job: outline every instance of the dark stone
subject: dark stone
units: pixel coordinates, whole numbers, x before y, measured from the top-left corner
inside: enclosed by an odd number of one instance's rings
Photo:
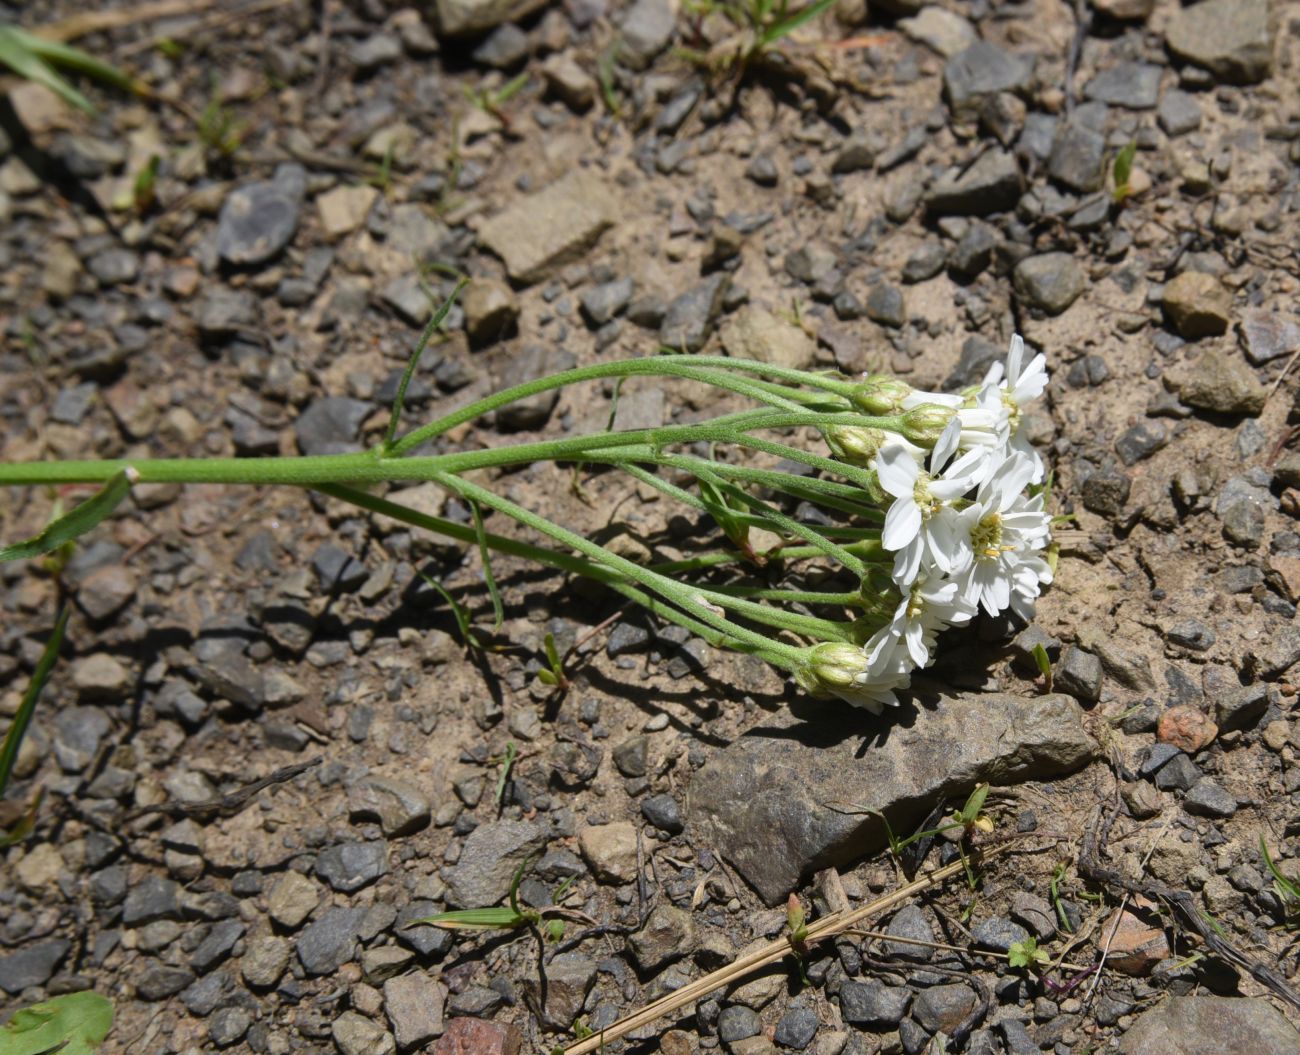
[[[846,1023],[875,1030],[896,1028],[907,1011],[912,995],[909,989],[902,987],[888,986],[874,978],[863,981],[849,981],[842,984],[839,995],[841,1016]]]
[[[53,975],[55,970],[71,949],[71,942],[65,939],[50,939],[26,947],[0,957],[0,988],[12,995],[17,995],[27,988],[45,985]]]
[[[723,301],[730,283],[730,277],[724,273],[710,277],[669,303],[660,327],[659,340],[665,345],[675,350],[690,352],[699,351],[707,340],[722,308]]]
[[[1099,515],[1111,518],[1119,516],[1128,500],[1131,489],[1131,482],[1128,476],[1118,471],[1109,471],[1103,470],[1091,474],[1084,482],[1081,489],[1081,496],[1085,508]]]
[[[194,973],[186,968],[171,967],[161,964],[152,964],[144,969],[135,979],[137,995],[142,999],[148,1001],[160,1001],[175,995],[188,987],[194,980]]]
[[[934,183],[924,196],[927,211],[932,215],[983,216],[1012,209],[1023,191],[1023,178],[1014,154],[995,148],[986,151],[967,169],[951,170]]]
[[[207,935],[191,955],[190,964],[194,971],[200,974],[206,973],[218,965],[230,955],[235,945],[243,935],[246,929],[244,923],[234,920],[222,920],[213,925]]]
[[[1203,774],[1189,756],[1180,751],[1158,770],[1155,776],[1155,785],[1162,790],[1188,790],[1203,778]]]
[[[126,927],[137,927],[158,919],[179,919],[181,915],[180,888],[175,881],[154,875],[149,875],[132,887],[126,898],[122,922]]]
[[[923,988],[916,996],[912,1005],[912,1016],[930,1035],[940,1032],[951,1033],[974,1009],[977,999],[974,989],[964,983],[954,983]]]
[[[996,240],[993,230],[984,223],[971,223],[949,255],[949,273],[957,280],[963,282],[971,282],[990,265]]]
[[[1189,813],[1202,816],[1221,818],[1231,817],[1236,811],[1238,806],[1236,798],[1214,781],[1204,777],[1189,789],[1183,800],[1183,807]]]
[[[1195,130],[1200,126],[1202,118],[1201,111],[1195,97],[1174,87],[1165,92],[1159,104],[1158,115],[1159,124],[1170,137],[1176,137]]]
[[[530,344],[520,353],[507,360],[501,371],[499,387],[507,388],[526,383],[547,375],[570,369],[577,363],[572,353],[562,348],[552,348]],[[559,397],[559,389],[552,389],[509,404],[496,412],[496,424],[499,429],[509,431],[539,429],[547,423]]]
[[[344,397],[321,397],[314,400],[294,422],[294,430],[300,452],[309,456],[352,453],[362,449],[357,441],[361,426],[374,408],[369,402]]]
[[[906,309],[903,292],[896,287],[885,283],[877,283],[869,290],[865,307],[867,317],[880,324],[894,328],[902,328],[906,322]]]
[[[279,166],[272,180],[245,185],[230,193],[222,207],[218,221],[217,240],[218,253],[225,263],[240,267],[258,265],[278,255],[290,242],[296,231],[306,183],[306,172],[300,165],[288,163]]]
[[[648,737],[639,734],[615,747],[612,754],[614,763],[623,776],[631,778],[644,777],[647,771],[649,742]]]
[[[718,1034],[723,1043],[730,1044],[758,1035],[762,1029],[762,1022],[757,1012],[746,1006],[737,1004],[726,1007],[721,1012],[718,1019]]]
[[[1051,177],[1073,190],[1086,193],[1101,189],[1105,179],[1104,166],[1106,151],[1106,139],[1101,133],[1077,120],[1064,122],[1057,130],[1048,163],[1048,172]]]
[[[367,568],[348,552],[331,543],[326,543],[317,549],[312,558],[312,564],[318,578],[322,590],[328,593],[336,591],[353,592],[365,582],[369,575]]]
[[[433,901],[416,901],[407,903],[398,912],[392,931],[399,942],[407,946],[423,957],[432,958],[445,954],[451,946],[453,939],[449,930],[429,925],[412,926],[412,922],[434,915],[442,909]]]
[[[678,834],[685,828],[679,805],[671,794],[663,793],[646,798],[641,805],[641,810],[646,819],[658,829],[671,834]]]
[[[792,1006],[778,1021],[773,1038],[775,1043],[783,1047],[799,1050],[805,1049],[815,1036],[819,1023],[817,1015],[813,1010],[805,1006]]]
[[[983,41],[978,41],[951,58],[944,68],[944,90],[948,103],[954,111],[963,111],[978,107],[986,97],[1004,91],[1022,92],[1032,83],[1034,61],[1032,57],[1015,54]]]
[[[972,928],[972,934],[978,946],[1006,953],[1013,944],[1024,941],[1029,937],[1029,933],[1025,928],[1006,917],[998,916],[983,921]]]
[[[308,925],[297,938],[296,949],[303,968],[311,975],[330,974],[353,958],[362,921],[368,911],[366,907],[348,908],[336,907],[327,910],[316,920]]]
[[[634,288],[633,279],[625,277],[598,285],[586,291],[580,299],[580,308],[584,316],[593,327],[603,326],[624,310],[630,302]]]
[[[1213,630],[1197,619],[1190,618],[1181,621],[1166,629],[1166,637],[1173,643],[1197,651],[1204,651],[1210,648],[1215,642],[1216,636]]]
[[[1013,276],[1016,295],[1031,306],[1039,308],[1051,315],[1056,315],[1066,310],[1083,292],[1087,284],[1086,275],[1074,257],[1065,252],[1052,252],[1026,257],[1016,265]]]
[[[769,154],[758,154],[750,161],[745,170],[745,176],[757,185],[764,187],[775,187],[779,181],[779,173],[775,164]]]
[[[384,840],[367,842],[350,842],[327,848],[318,855],[316,862],[316,874],[336,890],[348,893],[358,890],[388,873],[388,846]]]
[[[1126,430],[1116,441],[1115,448],[1124,464],[1130,466],[1148,457],[1165,446],[1169,440],[1169,431],[1161,422],[1141,422]]]
[[[964,341],[957,366],[954,370],[944,381],[942,387],[945,392],[954,392],[981,382],[992,364],[996,362],[1001,362],[1005,354],[1005,349],[973,334]]]
[[[1131,109],[1151,109],[1156,107],[1163,67],[1155,65],[1135,62],[1126,62],[1100,72],[1084,85],[1084,96],[1088,99]]]
[[[931,241],[922,244],[910,254],[902,269],[902,278],[904,282],[911,284],[922,282],[940,273],[946,265],[947,253],[942,243]]]
[[[1054,671],[1054,684],[1057,689],[1085,702],[1095,702],[1099,699],[1103,675],[1102,664],[1096,656],[1077,647],[1070,647],[1065,653]]]

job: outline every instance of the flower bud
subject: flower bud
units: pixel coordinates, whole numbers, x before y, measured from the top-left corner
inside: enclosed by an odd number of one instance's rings
[[[867,675],[867,660],[862,647],[844,642],[825,642],[810,649],[808,665],[799,680],[809,692],[816,696],[837,695],[856,688]]]
[[[885,565],[870,564],[861,578],[859,592],[862,599],[861,617],[865,625],[871,625],[872,632],[880,626],[890,621],[902,599],[902,595],[890,574],[890,567]]]
[[[902,435],[911,442],[927,450],[934,448],[944,430],[957,414],[954,409],[933,403],[924,403],[903,414],[901,431]]]
[[[835,425],[823,429],[823,436],[835,457],[849,464],[869,468],[876,455],[887,440],[887,435],[883,430],[856,426],[847,426]]]
[[[909,384],[887,375],[871,375],[856,385],[850,393],[850,398],[854,405],[865,413],[876,416],[885,416],[897,414],[902,408],[902,402],[913,390]]]

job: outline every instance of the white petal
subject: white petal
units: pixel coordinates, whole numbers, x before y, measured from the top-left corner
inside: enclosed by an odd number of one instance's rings
[[[1009,387],[1014,388],[1021,376],[1021,367],[1024,350],[1024,343],[1021,335],[1015,334],[1011,340],[1007,356],[1007,379]]]
[[[961,433],[961,422],[958,417],[954,417],[945,428],[935,445],[930,459],[931,473],[936,475],[942,471],[943,467],[957,449]]]
[[[906,498],[899,498],[891,504],[887,514],[882,534],[882,544],[886,550],[893,551],[901,549],[917,536],[922,523],[922,515],[914,500],[910,496]]]
[[[878,454],[875,460],[875,467],[879,483],[885,491],[896,498],[910,498],[913,494],[920,470],[910,452],[900,446],[886,445]]]

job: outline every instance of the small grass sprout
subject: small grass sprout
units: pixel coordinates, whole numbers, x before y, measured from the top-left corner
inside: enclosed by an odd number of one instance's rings
[[[128,74],[78,48],[28,32],[12,24],[0,23],[0,63],[19,76],[48,88],[70,105],[93,117],[98,112],[87,97],[64,78],[59,71],[64,70],[79,73],[131,94],[142,94],[142,85]]]
[[[1260,852],[1274,881],[1274,889],[1282,905],[1288,927],[1300,927],[1300,883],[1284,874],[1271,855],[1264,837],[1260,836]]]

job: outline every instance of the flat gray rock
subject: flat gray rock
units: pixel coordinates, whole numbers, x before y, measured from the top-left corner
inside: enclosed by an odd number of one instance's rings
[[[1222,80],[1240,84],[1256,83],[1265,79],[1272,71],[1277,19],[1269,0],[1205,0],[1199,3],[1175,11],[1166,30],[1166,42],[1170,51],[1177,57],[1208,69]]]
[[[1219,1055],[1224,1052],[1249,1052],[1253,1055],[1293,1055],[1300,1050],[1300,1034],[1281,1013],[1263,999],[1198,995],[1194,996],[1175,996],[1139,1017],[1120,1040],[1120,1051],[1125,1055]]]
[[[513,876],[522,862],[541,852],[547,842],[547,832],[543,827],[529,822],[506,820],[482,825],[475,829],[465,841],[459,860],[447,876],[447,904],[460,908],[475,908],[495,905],[507,895]]]
[[[515,22],[546,4],[546,0],[436,0],[435,8],[439,27],[443,35],[452,36],[479,33],[506,22]]]
[[[617,219],[617,206],[603,179],[593,171],[577,169],[534,195],[519,200],[483,224],[479,233],[481,244],[504,261],[511,278],[517,283],[531,284],[541,280],[554,270],[581,257]]]
[[[1099,749],[1084,729],[1082,708],[1068,696],[1057,694],[1030,699],[995,694],[938,697],[875,717],[834,705],[804,703],[747,732],[696,773],[688,793],[688,826],[695,844],[715,847],[771,905],[780,902],[804,877],[821,868],[846,864],[887,844],[884,826],[871,810],[883,811],[898,834],[910,830],[945,796],[960,798],[981,781],[999,785],[1058,776],[1078,769],[1096,756]]]

